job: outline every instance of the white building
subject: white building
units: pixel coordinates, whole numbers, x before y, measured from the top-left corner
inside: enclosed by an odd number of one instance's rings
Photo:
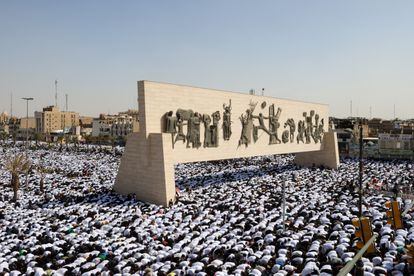
[[[379,154],[389,156],[394,156],[409,157],[414,158],[414,134],[393,134],[383,133],[379,135]]]
[[[135,116],[128,115],[127,113],[120,113],[117,115],[106,115],[102,114],[97,118],[93,119],[92,126],[92,136],[95,137],[101,136],[108,137],[108,136],[116,138],[119,137],[124,137],[133,132],[138,132],[138,122]]]

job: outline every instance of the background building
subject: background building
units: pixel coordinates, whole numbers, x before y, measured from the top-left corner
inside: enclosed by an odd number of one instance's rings
[[[9,118],[9,114],[8,116],[7,112],[2,112],[0,115],[0,125],[4,125],[8,124]]]
[[[16,139],[20,140],[24,140],[26,139],[26,135],[28,135],[29,139],[34,139],[35,137],[36,125],[36,121],[34,117],[28,117],[30,118],[23,117],[18,120],[19,122],[19,126],[16,133]]]
[[[93,119],[92,128],[92,137],[105,137],[122,138],[133,132],[138,132],[139,128],[138,117],[138,112],[136,111],[129,110],[125,112],[119,112],[118,115],[108,115],[102,114],[97,118]]]
[[[414,120],[384,120],[377,118],[369,120],[362,118],[362,123],[364,150],[364,157],[378,158],[395,159],[401,158],[404,159],[414,159]],[[332,118],[338,138],[338,146],[340,154],[344,156],[353,156],[355,157],[359,155],[359,142],[357,138],[359,133],[359,118],[348,118],[342,119],[336,118]]]
[[[5,112],[4,112],[0,114],[0,134],[3,135],[9,135],[9,117],[7,113]]]
[[[91,135],[92,133],[93,117],[82,116],[81,115],[79,119],[80,129],[80,135],[83,137]]]
[[[393,158],[404,158],[414,159],[414,134],[404,134],[402,133],[398,134],[380,133],[379,136],[379,152],[381,156]]]
[[[75,112],[69,111],[60,111],[58,107],[54,106],[44,107],[42,112],[35,112],[36,124],[36,132],[45,134],[54,132],[59,131],[65,132],[69,132],[71,128],[79,126],[79,114]]]

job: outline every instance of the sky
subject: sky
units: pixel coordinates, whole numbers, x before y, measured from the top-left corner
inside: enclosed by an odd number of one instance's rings
[[[63,109],[67,93],[69,109],[88,116],[97,116],[101,113],[112,113],[137,108],[137,80],[149,80],[248,93],[251,88],[259,91],[265,87],[265,95],[277,97],[330,104],[331,116],[346,117],[351,115],[350,102],[354,103],[352,116],[394,118],[394,104],[397,118],[414,118],[414,1],[333,1],[329,0],[261,1],[225,0],[189,1],[103,1],[82,0],[60,1],[14,1],[1,0],[0,5],[0,111],[10,112],[10,94],[13,93],[13,115],[25,116],[26,106],[21,97],[33,97],[34,101],[30,103],[30,113],[54,103],[54,82],[58,80],[58,105]]]

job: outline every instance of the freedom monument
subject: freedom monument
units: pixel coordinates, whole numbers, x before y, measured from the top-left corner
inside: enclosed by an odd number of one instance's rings
[[[114,187],[115,191],[122,194],[135,194],[137,199],[166,206],[175,201],[174,165],[180,163],[226,159],[265,155],[295,153],[295,163],[301,166],[322,166],[337,169],[339,162],[336,134],[329,130],[328,105],[319,104],[209,89],[147,81],[138,81],[139,123],[139,132],[131,134],[127,142]]]

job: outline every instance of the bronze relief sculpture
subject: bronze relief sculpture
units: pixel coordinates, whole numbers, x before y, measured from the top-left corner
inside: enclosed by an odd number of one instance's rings
[[[282,111],[281,107],[277,109],[277,113],[275,115],[275,108],[274,104],[273,104],[269,106],[269,144],[280,144],[281,142],[282,141],[278,138],[278,134],[277,132],[280,125],[279,121],[278,121]]]
[[[224,103],[223,106],[224,111],[223,114],[223,122],[222,126],[223,132],[223,138],[226,142],[227,141],[230,139],[232,133],[231,128],[231,122],[232,124],[231,117],[231,100],[229,100],[229,104],[227,107]]]
[[[252,133],[253,129],[253,113],[257,103],[250,102],[249,104],[250,108],[246,110],[245,114],[241,114],[239,118],[241,122],[242,126],[241,136],[240,137],[238,145],[245,145],[246,148],[251,142]]]
[[[284,143],[294,143],[296,133],[296,144],[303,143],[310,144],[312,140],[316,143],[321,143],[324,131],[324,119],[319,120],[321,117],[312,110],[308,113],[303,111],[303,120],[299,120],[296,125],[294,118],[288,118],[284,124],[284,129],[280,140],[278,136],[278,130],[280,126],[279,120],[282,110],[280,107],[275,110],[275,104],[269,104],[268,107],[269,116],[265,116],[262,112],[254,116],[254,112],[258,103],[251,100],[249,104],[249,108],[239,117],[241,124],[241,132],[238,144],[246,147],[251,143],[252,139],[256,143],[259,138],[259,130],[261,130],[269,136],[269,145]],[[201,114],[190,109],[177,109],[175,116],[173,111],[169,111],[163,115],[163,132],[171,134],[173,148],[176,142],[181,141],[186,144],[186,148],[198,148],[202,145],[206,148],[219,146],[219,125],[221,118],[220,110],[210,114]],[[223,104],[223,123],[222,121],[223,139],[229,141],[232,133],[231,126],[231,113],[232,107],[231,100],[229,100],[229,105]],[[204,127],[204,137],[202,144],[200,140],[202,124]],[[267,107],[267,103],[263,101],[260,107],[263,109]],[[186,135],[184,132],[184,126],[187,126],[186,131]]]
[[[196,112],[188,119],[187,138],[186,136],[187,142],[186,148],[190,148],[190,143],[192,147],[193,148],[198,148],[201,146],[200,137],[200,133],[201,115],[197,112]]]
[[[284,125],[285,129],[288,125],[289,127],[289,139],[292,144],[294,141],[294,135],[296,128],[295,122],[293,118],[289,118],[285,123]]]

